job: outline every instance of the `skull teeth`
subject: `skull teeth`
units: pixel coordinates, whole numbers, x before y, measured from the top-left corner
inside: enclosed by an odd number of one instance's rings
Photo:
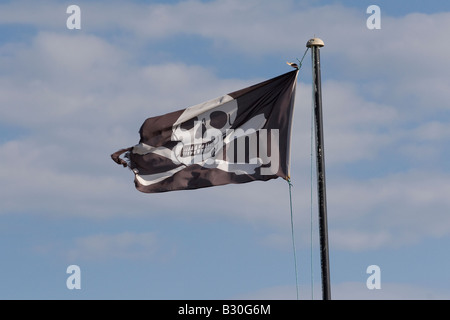
[[[194,144],[186,145],[182,148],[180,156],[183,157],[190,157],[206,153],[209,153],[214,146],[215,137],[212,137],[211,141],[204,143],[198,144]]]

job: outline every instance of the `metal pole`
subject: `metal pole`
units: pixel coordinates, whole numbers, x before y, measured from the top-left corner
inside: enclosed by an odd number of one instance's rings
[[[323,300],[331,300],[329,264],[328,230],[327,221],[326,181],[325,176],[325,165],[324,144],[323,131],[322,108],[321,82],[320,59],[320,47],[325,46],[322,40],[318,38],[313,38],[308,41],[306,46],[311,49],[312,54],[314,101],[315,129],[316,139],[317,182],[318,194],[320,245],[321,268],[322,280],[322,294]]]

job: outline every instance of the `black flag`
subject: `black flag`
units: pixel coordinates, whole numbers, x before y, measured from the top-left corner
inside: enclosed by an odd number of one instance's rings
[[[265,181],[280,177],[289,178],[290,143],[291,129],[298,69],[274,78],[197,105],[163,115],[146,119],[140,129],[140,143],[130,148],[120,150],[111,155],[114,161],[125,166],[129,166],[135,175],[135,185],[138,190],[147,193],[192,189],[235,183],[244,183],[259,180]],[[126,152],[126,160],[121,159],[120,155]]]

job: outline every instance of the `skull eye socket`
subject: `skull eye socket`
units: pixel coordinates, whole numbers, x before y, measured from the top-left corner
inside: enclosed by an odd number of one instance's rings
[[[198,120],[197,116],[192,118],[184,122],[180,125],[180,128],[184,130],[189,130],[193,129],[195,124]]]
[[[228,114],[222,111],[215,111],[210,114],[210,125],[215,128],[218,129],[219,129],[223,128],[226,124],[228,120]]]

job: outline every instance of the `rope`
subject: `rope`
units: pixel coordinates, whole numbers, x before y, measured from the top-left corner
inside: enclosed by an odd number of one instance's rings
[[[309,50],[309,46],[305,51],[303,56],[301,60],[300,61],[297,57],[297,61],[299,61],[299,70],[302,66],[302,63],[306,55],[308,50]]]
[[[294,266],[295,270],[296,290],[296,294],[297,300],[299,300],[299,296],[298,277],[297,264],[296,251],[294,233],[293,213],[292,200],[292,186],[293,186],[289,177],[286,178],[289,186],[290,210],[291,226],[292,245],[293,245]]]
[[[296,254],[296,250],[294,232],[293,212],[292,199],[292,190],[293,184],[292,184],[289,176],[285,178],[288,183],[289,187],[290,210],[291,225],[291,229],[292,245],[293,249],[294,267],[295,271],[296,291],[296,297],[298,301],[299,299],[299,293],[298,276],[297,259]],[[297,57],[297,61],[299,62],[298,69],[301,69],[302,65],[302,63],[306,55],[309,48],[307,48],[304,53],[300,61]]]
[[[289,188],[290,210],[291,228],[292,245],[293,249],[294,267],[295,271],[296,291],[296,297],[298,301],[299,299],[299,293],[298,276],[297,259],[296,254],[296,250],[294,232],[293,212],[292,199],[292,191],[293,183],[292,185],[289,175],[288,177],[287,175],[286,180],[288,182]],[[297,57],[297,61],[299,62],[298,69],[302,68],[302,63],[306,55],[309,48],[307,48],[304,53],[300,61]],[[312,187],[311,185],[311,189],[312,191]],[[312,144],[311,147],[312,149]],[[312,195],[311,198],[312,200]],[[312,213],[312,208],[311,211]]]

